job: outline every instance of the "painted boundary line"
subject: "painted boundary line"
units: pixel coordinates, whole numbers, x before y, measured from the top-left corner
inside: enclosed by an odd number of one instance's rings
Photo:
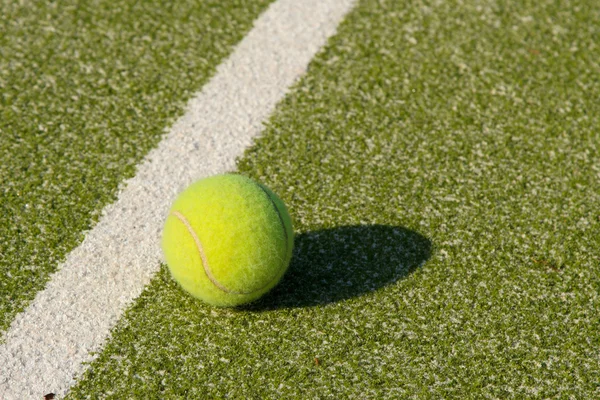
[[[150,152],[139,168],[136,176],[127,181],[117,201],[105,209],[99,222],[86,236],[82,244],[71,252],[64,263],[25,311],[17,316],[4,336],[4,342],[0,347],[0,399],[38,399],[48,392],[64,395],[86,368],[82,363],[94,359],[89,353],[99,351],[124,309],[138,296],[157,270],[162,256],[160,248],[160,233],[171,202],[182,189],[198,178],[235,169],[235,160],[262,129],[262,124],[296,79],[304,73],[310,60],[335,31],[342,18],[352,7],[354,0],[277,0],[255,22],[254,27],[217,70],[216,75],[189,104],[185,115],[178,120],[156,149]]]

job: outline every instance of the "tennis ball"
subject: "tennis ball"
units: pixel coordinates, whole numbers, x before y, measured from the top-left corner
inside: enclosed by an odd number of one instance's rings
[[[174,279],[188,292],[195,297],[215,306],[236,306],[256,300],[275,286],[287,270],[293,251],[293,231],[291,219],[283,202],[268,188],[241,175],[228,174],[209,177],[196,182],[181,193],[173,204],[165,223],[162,238],[162,246],[166,262]]]

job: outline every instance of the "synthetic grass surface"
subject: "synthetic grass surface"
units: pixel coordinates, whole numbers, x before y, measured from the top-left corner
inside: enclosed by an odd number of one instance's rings
[[[91,227],[104,206],[115,199],[119,183],[134,174],[135,166],[148,151],[157,144],[165,128],[181,114],[188,99],[205,83],[221,60],[251,27],[253,21],[268,4],[270,0],[180,1],[168,3],[157,1],[133,1],[88,0],[53,2],[1,2],[0,8],[0,183],[0,314],[0,332],[7,328],[16,313],[24,308],[71,249],[81,242],[85,230]]]
[[[214,309],[196,302],[177,288],[164,268],[116,328],[106,348],[72,392],[70,398],[590,398],[600,396],[599,282],[600,152],[599,116],[600,5],[593,1],[574,1],[565,6],[552,1],[409,1],[393,2],[365,0],[351,13],[329,45],[310,66],[308,74],[279,107],[262,137],[239,162],[239,171],[269,185],[288,203],[298,234],[290,272],[273,292],[253,306],[238,310]]]

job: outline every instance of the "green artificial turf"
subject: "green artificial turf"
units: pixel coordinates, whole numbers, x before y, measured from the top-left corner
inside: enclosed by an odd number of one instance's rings
[[[246,399],[285,398],[421,398],[597,398],[600,394],[600,270],[599,261],[600,234],[600,101],[600,5],[595,1],[403,1],[363,0],[272,117],[262,138],[238,161],[239,171],[272,187],[288,204],[298,232],[291,270],[278,287],[258,303],[242,309],[212,309],[181,292],[164,268],[120,321],[106,347],[70,394],[70,398],[242,398]]]
[[[93,225],[105,205],[115,200],[119,183],[134,174],[136,165],[148,151],[158,143],[165,128],[181,114],[187,101],[213,73],[216,66],[250,28],[253,21],[271,0],[181,1],[174,2],[125,0],[117,2],[110,0],[69,1],[56,2],[1,2],[0,8],[0,167],[0,332],[8,327],[15,314],[24,308],[70,250],[82,241],[85,231]]]

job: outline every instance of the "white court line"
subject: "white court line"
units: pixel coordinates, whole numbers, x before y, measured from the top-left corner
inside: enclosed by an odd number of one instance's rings
[[[189,104],[186,114],[178,120],[156,149],[150,152],[139,168],[136,176],[127,181],[116,202],[106,208],[100,221],[86,236],[82,244],[71,252],[64,263],[25,311],[17,316],[4,336],[4,344],[0,345],[0,399],[38,399],[49,391],[63,396],[86,368],[82,363],[93,359],[89,352],[99,351],[124,309],[138,296],[157,270],[162,256],[160,248],[160,233],[171,202],[182,189],[196,179],[235,169],[235,160],[262,129],[262,124],[296,79],[304,73],[308,64],[353,5],[354,0],[277,0],[256,21],[254,27],[218,69],[215,76]]]

